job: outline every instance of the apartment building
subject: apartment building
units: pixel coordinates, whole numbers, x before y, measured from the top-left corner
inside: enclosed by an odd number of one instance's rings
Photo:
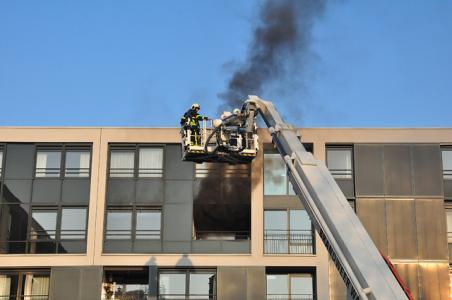
[[[20,128],[0,127],[0,299],[225,299],[346,299],[345,288],[320,239],[313,229],[309,218],[287,179],[285,166],[265,130],[259,131],[261,152],[251,165],[197,164],[182,161],[177,128]],[[452,162],[452,129],[307,129],[299,130],[305,148],[326,164],[380,251],[390,259],[416,299],[449,299],[452,216]]]

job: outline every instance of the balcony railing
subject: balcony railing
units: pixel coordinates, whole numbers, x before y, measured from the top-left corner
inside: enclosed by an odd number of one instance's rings
[[[313,300],[314,298],[312,294],[290,294],[292,295],[284,294],[267,294],[267,300]]]
[[[264,252],[267,254],[314,254],[313,232],[309,230],[265,230],[264,237]]]
[[[204,231],[196,230],[194,233],[193,239],[196,240],[217,240],[228,241],[245,240],[249,240],[250,238],[250,232],[248,231]]]

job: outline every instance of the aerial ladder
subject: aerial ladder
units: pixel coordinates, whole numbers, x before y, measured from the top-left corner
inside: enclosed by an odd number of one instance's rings
[[[288,177],[296,194],[302,202],[315,228],[329,253],[343,280],[352,299],[372,300],[376,299],[391,300],[412,299],[410,293],[404,286],[388,259],[383,257],[376,247],[324,163],[318,160],[314,159],[313,155],[305,150],[295,128],[285,123],[271,102],[263,100],[256,96],[249,96],[242,107],[240,118],[241,122],[237,133],[245,139],[250,138],[256,142],[256,118],[259,113],[267,126],[272,137],[272,141],[284,160],[287,167]],[[246,145],[235,151],[229,151],[227,145],[229,141],[227,137],[223,139],[222,131],[225,130],[221,121],[217,121],[209,136],[216,132],[218,140],[214,143],[205,140],[204,151],[194,156],[186,155],[189,150],[184,146],[184,160],[194,161],[198,163],[216,161],[234,163],[249,163],[249,160],[240,160],[240,153],[244,150],[254,158],[258,150],[258,146],[255,142],[246,149]]]

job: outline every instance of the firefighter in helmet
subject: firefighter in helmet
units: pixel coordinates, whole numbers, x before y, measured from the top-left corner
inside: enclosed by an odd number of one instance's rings
[[[187,129],[190,129],[192,134],[191,138],[191,142],[195,145],[200,145],[200,126],[199,122],[203,120],[209,120],[209,118],[201,115],[199,114],[200,106],[198,103],[193,103],[191,107],[188,111],[184,113],[183,117],[181,119],[180,124],[183,129],[184,129],[185,133]]]

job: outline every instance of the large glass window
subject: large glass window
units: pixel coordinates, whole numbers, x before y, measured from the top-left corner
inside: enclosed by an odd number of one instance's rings
[[[291,274],[267,274],[267,300],[286,299],[309,300],[314,299],[313,284],[313,278],[312,274],[308,273],[295,273]]]
[[[30,243],[28,253],[79,253],[85,251],[86,240],[87,208],[77,207],[33,207],[32,212],[32,216],[29,234],[29,241]]]
[[[90,159],[91,157],[90,146],[84,145],[68,145],[64,144],[61,146],[47,146],[39,145],[37,146],[35,170],[35,176],[39,178],[42,177],[59,177],[63,175],[65,177],[90,177]],[[61,172],[62,164],[64,173]]]
[[[49,295],[49,271],[35,271],[37,272],[29,271],[26,272],[9,270],[0,270],[0,299],[8,300],[13,299],[45,300],[47,300]]]
[[[117,145],[119,146],[112,146],[110,153],[110,167],[109,169],[110,177],[138,177],[159,178],[163,177],[163,147],[154,147],[138,145],[126,146]]]
[[[326,152],[327,160],[327,166],[334,178],[339,179],[353,179],[353,162],[352,147],[348,146],[327,146],[327,154]]]
[[[65,174],[66,177],[89,177],[90,170],[89,166],[90,166],[90,151],[74,150],[66,151]]]
[[[285,163],[279,153],[264,153],[264,195],[295,195],[292,187],[287,177],[287,168]]]
[[[36,177],[60,177],[61,154],[61,150],[38,150],[36,158]]]
[[[159,299],[216,299],[216,275],[214,271],[205,270],[167,270],[159,272]]]
[[[452,147],[446,147],[442,148],[442,155],[443,173],[443,178],[446,179],[452,179]]]
[[[0,178],[2,177],[3,171],[2,173],[3,169],[3,151],[0,147]]]
[[[110,208],[107,213],[106,234],[106,239],[124,239],[128,240],[133,239],[160,239],[161,233],[161,210],[144,208],[134,208],[130,207],[128,208]]]
[[[452,209],[446,209],[447,228],[448,243],[451,244],[452,242]]]
[[[314,233],[310,219],[305,210],[298,210],[292,209],[290,210],[265,210],[264,215],[264,252],[267,254],[310,254],[314,253]]]

